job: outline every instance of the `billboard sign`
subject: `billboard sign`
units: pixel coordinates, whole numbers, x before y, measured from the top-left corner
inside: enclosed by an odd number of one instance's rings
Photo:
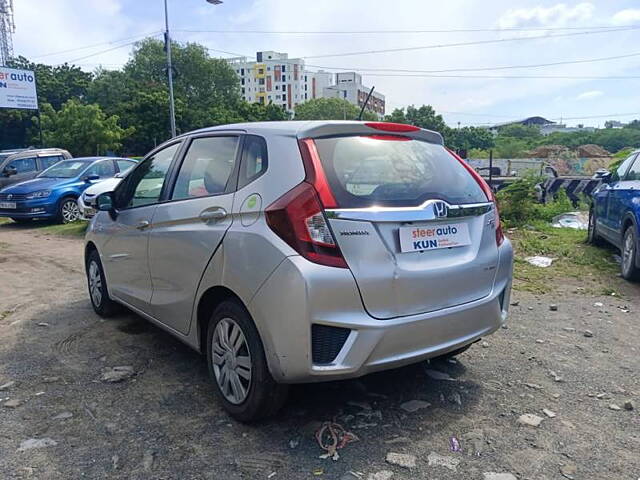
[[[0,67],[0,108],[23,109],[38,110],[35,73],[28,70],[22,70]]]

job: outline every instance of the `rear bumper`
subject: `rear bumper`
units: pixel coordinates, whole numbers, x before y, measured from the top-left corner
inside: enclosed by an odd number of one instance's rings
[[[270,370],[276,381],[284,383],[301,383],[358,377],[372,372],[402,366],[440,355],[469,344],[495,331],[506,321],[511,287],[513,254],[510,242],[506,240],[500,248],[500,259],[493,287],[490,294],[476,301],[424,314],[407,316],[388,320],[378,320],[368,315],[364,309],[353,276],[349,270],[315,265],[300,257],[289,257],[283,261],[254,297],[249,306],[262,337]],[[312,359],[312,323],[349,329],[350,333],[332,362],[324,364],[315,364]]]

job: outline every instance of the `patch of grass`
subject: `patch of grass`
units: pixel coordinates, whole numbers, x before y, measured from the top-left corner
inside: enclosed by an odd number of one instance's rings
[[[542,294],[553,291],[557,285],[557,280],[564,278],[575,278],[584,281],[588,280],[599,281],[604,275],[613,277],[618,269],[617,265],[612,259],[613,250],[606,247],[595,247],[586,243],[586,232],[567,228],[553,228],[546,222],[538,221],[529,226],[511,230],[509,236],[513,242],[516,254],[514,269],[514,288]],[[555,259],[550,267],[544,268],[534,266],[523,260],[527,257],[536,255],[547,256]]]
[[[79,221],[71,223],[65,224],[61,224],[47,225],[42,227],[38,229],[38,233],[39,233],[68,236],[77,236],[79,237],[84,236],[89,222],[83,221]]]

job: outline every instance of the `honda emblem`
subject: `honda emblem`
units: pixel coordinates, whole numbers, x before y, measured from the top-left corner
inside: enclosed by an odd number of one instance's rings
[[[432,204],[433,206],[433,211],[436,218],[444,218],[448,216],[448,207],[446,203],[442,201],[437,201]]]

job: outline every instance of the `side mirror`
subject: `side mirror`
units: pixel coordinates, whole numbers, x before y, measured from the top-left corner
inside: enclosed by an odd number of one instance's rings
[[[603,183],[609,184],[612,180],[612,176],[611,172],[606,172],[600,177]]]
[[[98,180],[100,179],[100,176],[96,174],[91,174],[83,177],[84,182],[88,182]]]
[[[105,211],[112,212],[115,210],[113,201],[112,192],[105,192],[98,195],[95,201],[96,209],[99,211]]]
[[[18,173],[16,168],[12,166],[7,166],[3,171],[3,175],[7,177],[9,177]]]

